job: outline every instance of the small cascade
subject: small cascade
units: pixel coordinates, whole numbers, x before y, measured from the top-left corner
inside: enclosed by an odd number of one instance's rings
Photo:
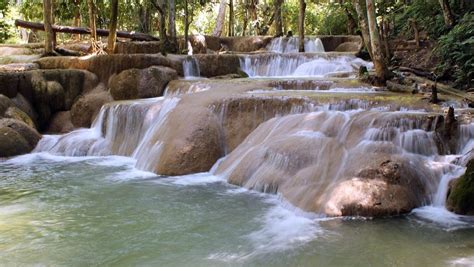
[[[372,64],[354,56],[347,55],[339,56],[332,56],[313,54],[259,54],[255,55],[248,55],[240,57],[240,68],[244,71],[251,77],[324,77],[332,74],[343,73],[351,73],[355,76],[356,71],[361,65],[372,69]]]
[[[292,115],[272,119],[262,124],[247,137],[245,141],[226,157],[213,167],[214,174],[225,177],[229,182],[260,191],[273,193],[277,192],[294,204],[306,210],[316,211],[332,215],[341,215],[337,204],[346,197],[348,184],[363,181],[370,184],[375,178],[361,181],[359,177],[370,177],[380,175],[377,169],[388,161],[402,166],[403,177],[413,184],[407,187],[406,197],[418,206],[432,203],[436,204],[446,196],[447,177],[454,177],[459,174],[459,166],[452,164],[453,155],[441,156],[438,150],[439,141],[434,131],[437,122],[426,118],[426,114],[412,114],[404,112],[389,112],[352,110],[343,112],[337,111],[323,111]],[[459,145],[466,147],[466,143]]]
[[[206,91],[210,89],[209,85],[205,83],[201,83],[200,81],[195,81],[191,82],[189,81],[183,82],[182,80],[178,82],[170,82],[167,86],[164,93],[164,97],[173,97],[185,94],[189,94],[199,92]]]
[[[299,49],[299,37],[279,37],[273,39],[270,43],[267,48],[268,51],[279,53],[297,53]],[[306,37],[304,42],[305,52],[308,53],[319,53],[325,52],[324,46],[322,42],[319,38],[310,37]]]
[[[161,129],[165,122],[168,114],[172,111],[179,101],[179,98],[161,98],[148,99],[110,103],[103,106],[99,114],[90,129],[80,129],[64,135],[45,135],[40,141],[33,152],[47,152],[69,156],[92,156],[115,155],[130,156],[137,159],[137,165],[143,170],[152,170],[152,168],[148,163],[158,159],[159,155],[160,137]]]
[[[196,59],[191,56],[188,56],[183,62],[183,72],[185,79],[189,79],[196,78],[200,77],[200,73],[199,64]]]

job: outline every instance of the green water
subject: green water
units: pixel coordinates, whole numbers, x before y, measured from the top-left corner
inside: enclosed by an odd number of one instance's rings
[[[164,266],[414,266],[443,266],[455,264],[474,265],[474,230],[469,222],[456,230],[448,225],[442,225],[411,215],[405,217],[374,220],[327,219],[297,210],[276,197],[246,191],[230,185],[208,174],[202,174],[173,178],[161,177],[133,170],[133,160],[117,157],[91,158],[73,158],[53,157],[42,154],[37,156],[29,155],[0,163],[0,265],[45,265],[94,266],[98,265],[117,266],[143,265]]]

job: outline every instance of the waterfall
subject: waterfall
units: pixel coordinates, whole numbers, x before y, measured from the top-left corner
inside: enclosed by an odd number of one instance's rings
[[[428,120],[426,115],[421,113],[366,111],[354,110],[352,111],[322,111],[291,115],[272,119],[260,125],[232,152],[214,166],[213,173],[222,176],[232,183],[263,192],[277,192],[294,204],[305,209],[333,215],[341,215],[334,207],[342,191],[347,193],[347,189],[340,189],[349,181],[361,181],[360,176],[379,175],[377,169],[380,163],[389,160],[402,166],[403,178],[413,183],[413,191],[406,196],[419,206],[431,203],[437,205],[443,204],[446,196],[447,177],[458,177],[463,168],[452,163],[454,155],[439,155],[437,134],[434,130],[437,122]],[[461,145],[463,150],[467,143]]]
[[[273,39],[270,43],[267,48],[268,51],[279,53],[294,53],[298,52],[299,48],[299,37],[279,37]],[[321,40],[317,38],[306,37],[304,42],[305,52],[308,53],[319,53],[325,52],[324,46]]]
[[[90,156],[117,155],[130,156],[137,159],[137,166],[144,170],[152,170],[152,166],[148,162],[155,162],[159,160],[160,130],[163,126],[169,113],[173,110],[179,102],[179,98],[165,98],[161,97],[157,98],[129,101],[116,102],[104,105],[101,110],[90,129],[80,129],[64,135],[45,135],[40,141],[33,152],[41,152],[46,151],[55,154],[60,154],[70,156]]]
[[[372,64],[354,56],[349,55],[333,56],[314,54],[268,54],[245,55],[240,58],[240,68],[244,71],[251,77],[324,77],[332,74],[343,73],[351,73],[354,78],[356,72],[360,66],[365,66],[372,69]]]
[[[183,72],[185,79],[190,79],[198,77],[200,77],[200,72],[199,65],[196,59],[191,56],[188,56],[183,62]]]

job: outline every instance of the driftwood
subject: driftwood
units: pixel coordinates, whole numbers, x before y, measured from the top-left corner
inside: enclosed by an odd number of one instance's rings
[[[420,77],[413,74],[407,77],[407,78],[411,79],[416,82],[421,83],[425,83],[431,86],[436,86],[437,91],[440,92],[447,94],[452,95],[466,99],[474,103],[474,97],[463,91],[459,90],[456,89],[444,84],[437,82],[421,77]]]
[[[159,39],[150,35],[144,33],[134,32],[117,31],[117,37],[124,38],[141,41],[158,41]],[[52,25],[53,32],[58,32],[74,34],[91,34],[90,28],[78,27],[63,26],[57,25]],[[25,28],[43,31],[45,30],[43,23],[30,22],[22,20],[17,19],[15,22],[15,26]],[[97,29],[96,31],[98,36],[109,36],[109,30],[103,29]]]
[[[399,69],[397,70],[404,72],[410,72],[418,76],[424,77],[429,79],[431,80],[435,79],[434,75],[432,73],[417,69],[406,67],[401,66],[397,68]]]

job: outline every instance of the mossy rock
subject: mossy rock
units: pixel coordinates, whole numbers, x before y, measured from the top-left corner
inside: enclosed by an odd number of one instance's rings
[[[2,117],[7,110],[14,105],[13,101],[11,100],[7,97],[1,94],[0,95],[0,117]]]
[[[470,160],[468,164],[465,174],[459,178],[454,182],[448,195],[447,206],[448,209],[458,214],[470,215],[474,215],[474,160]]]
[[[22,135],[16,131],[8,127],[0,127],[0,157],[9,157],[17,155],[25,154],[31,151],[30,147],[28,143]]]
[[[36,128],[35,124],[31,118],[24,112],[18,108],[16,107],[9,107],[5,113],[4,116],[7,118],[9,118],[21,121],[33,128]]]
[[[9,128],[15,131],[22,136],[29,146],[29,148],[28,146],[29,152],[34,149],[41,138],[41,135],[33,128],[24,123],[24,122],[13,119],[7,118],[3,118],[5,119],[0,119],[0,128]]]

